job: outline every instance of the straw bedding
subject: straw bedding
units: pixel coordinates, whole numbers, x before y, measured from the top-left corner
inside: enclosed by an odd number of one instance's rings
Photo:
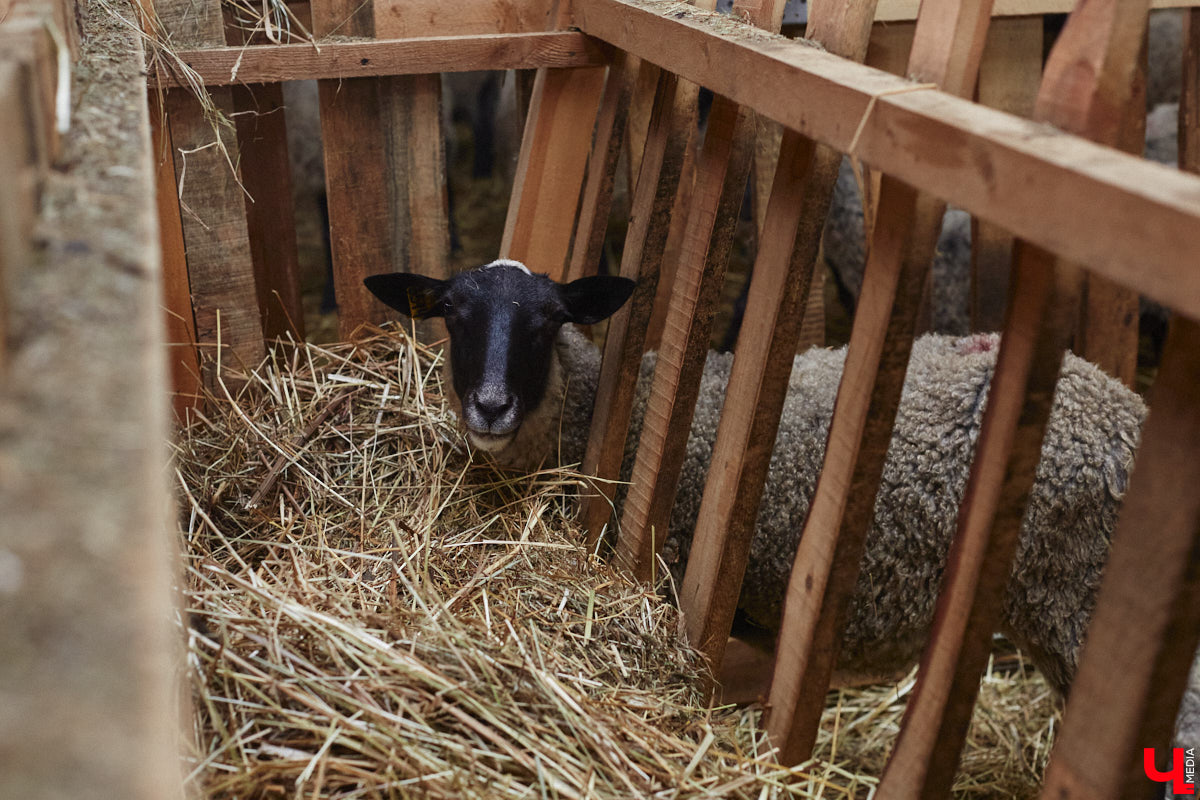
[[[776,764],[757,729],[758,709],[709,708],[702,693],[703,663],[681,640],[678,613],[649,588],[635,583],[583,548],[570,516],[579,477],[564,469],[526,475],[504,473],[470,456],[443,401],[438,356],[398,331],[376,331],[352,345],[284,347],[235,380],[229,376],[177,437],[176,469],[185,557],[183,580],[194,737],[185,764],[194,793],[204,797],[868,797],[881,773],[913,680],[868,690],[832,692],[815,762],[788,770]],[[1033,797],[1053,733],[1055,701],[1041,679],[1018,668],[994,671],[986,680],[955,795],[964,797]]]

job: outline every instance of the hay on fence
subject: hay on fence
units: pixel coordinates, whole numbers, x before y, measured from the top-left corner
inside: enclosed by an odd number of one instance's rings
[[[226,382],[178,436],[176,461],[186,565],[185,592],[195,743],[187,759],[190,782],[203,797],[755,797],[869,797],[904,708],[904,688],[832,693],[816,762],[793,770],[773,764],[753,710],[709,709],[700,691],[703,663],[681,640],[677,611],[582,547],[570,514],[579,476],[557,468],[520,476],[472,460],[443,403],[438,356],[401,333],[378,331],[353,345],[280,347],[232,390]],[[981,695],[990,720],[975,724],[962,796],[1031,796],[1049,742],[1045,729],[1053,704],[1044,684],[997,675]]]

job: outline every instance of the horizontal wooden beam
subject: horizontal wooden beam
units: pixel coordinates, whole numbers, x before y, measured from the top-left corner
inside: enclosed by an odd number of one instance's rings
[[[1022,16],[1070,12],[1076,4],[1077,0],[995,0],[992,16]],[[877,22],[915,20],[921,0],[878,0],[877,12],[875,18]],[[1154,0],[1152,8],[1200,7],[1200,0]]]
[[[921,89],[900,78],[837,57],[806,44],[688,11],[684,5],[646,0],[574,0],[575,24],[583,31],[726,96],[809,137],[846,153],[852,146],[861,160],[919,189],[942,198],[1025,239],[1200,320],[1200,272],[1192,267],[1200,245],[1200,180],[1071,135],[931,89]]]
[[[352,78],[467,71],[599,66],[606,64],[610,57],[602,44],[575,31],[547,32],[375,40],[329,41],[312,44],[260,45],[181,50],[176,55],[199,75],[202,82],[208,86],[278,82],[295,80]],[[157,75],[150,79],[162,86],[183,86],[180,72],[160,62]]]

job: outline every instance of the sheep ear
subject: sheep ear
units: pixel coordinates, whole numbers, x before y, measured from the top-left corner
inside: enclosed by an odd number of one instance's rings
[[[593,276],[578,279],[561,287],[561,295],[567,309],[567,320],[579,324],[593,324],[611,316],[628,300],[636,285],[635,281],[626,278],[611,276]]]
[[[414,319],[421,319],[444,316],[445,310],[444,296],[445,288],[445,281],[410,273],[375,274],[364,279],[364,284],[380,301]]]

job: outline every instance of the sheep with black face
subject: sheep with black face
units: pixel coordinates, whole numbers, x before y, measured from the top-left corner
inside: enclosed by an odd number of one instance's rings
[[[590,278],[562,285],[503,260],[442,282],[403,273],[371,277],[367,285],[384,301],[410,316],[445,316],[451,339],[450,374],[470,440],[505,464],[528,468],[557,459],[565,464],[580,460],[585,449],[599,370],[599,350],[570,323],[593,323],[613,313],[630,295],[632,284],[619,278]],[[925,641],[983,413],[998,348],[997,336],[924,336],[915,342],[862,568],[847,620],[839,666],[843,674],[890,675],[916,662]],[[1005,602],[1004,632],[1029,654],[1056,687],[1065,688],[1073,675],[1145,414],[1145,406],[1134,393],[1080,358],[1066,356]],[[739,604],[748,619],[768,630],[777,630],[791,567],[819,470],[846,351],[815,349],[795,358]],[[663,554],[678,579],[685,567],[733,356],[709,354]],[[629,442],[637,442],[656,356],[648,354],[643,361]],[[633,444],[627,447],[625,476],[632,466]]]

